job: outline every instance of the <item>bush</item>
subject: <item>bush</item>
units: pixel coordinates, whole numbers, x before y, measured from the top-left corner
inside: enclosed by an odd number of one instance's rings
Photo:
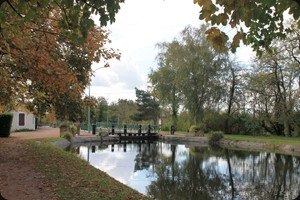
[[[170,126],[169,125],[165,125],[162,127],[162,131],[164,131],[169,132],[170,130]]]
[[[224,133],[221,131],[214,131],[209,139],[209,144],[216,144],[224,137]]]
[[[74,136],[77,132],[77,128],[74,124],[70,124],[72,125],[69,125],[69,130],[72,134]]]
[[[66,140],[71,140],[73,136],[72,133],[68,132],[64,132],[63,134],[63,138],[68,139]]]
[[[201,130],[204,132],[206,128],[206,125],[203,123],[198,124],[200,125],[192,125],[189,130],[189,132],[194,133],[195,133]]]
[[[12,125],[13,115],[9,113],[4,113],[6,114],[0,114],[0,137],[9,137],[10,133],[10,130]]]
[[[196,125],[192,125],[189,129],[190,134],[191,133],[194,133],[200,130],[200,127]]]
[[[206,125],[206,129],[204,129],[208,132],[215,131],[221,131],[219,130],[225,131],[225,127],[226,116],[227,118],[226,114],[211,110],[206,110],[203,117],[203,120]]]

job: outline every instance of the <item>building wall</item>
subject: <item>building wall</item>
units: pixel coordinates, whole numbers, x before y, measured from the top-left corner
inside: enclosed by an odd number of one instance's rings
[[[10,112],[13,114],[13,120],[11,130],[11,132],[13,132],[17,130],[24,129],[28,129],[35,130],[35,116],[33,114],[25,112],[19,111],[14,111]],[[23,114],[24,114],[24,125],[21,125],[19,124],[20,120],[20,113]]]

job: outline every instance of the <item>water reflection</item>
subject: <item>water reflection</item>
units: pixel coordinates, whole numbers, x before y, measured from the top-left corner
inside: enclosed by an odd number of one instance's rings
[[[130,143],[102,145],[87,147],[82,146],[77,152],[92,165],[106,172],[111,176],[129,186],[143,193],[156,199],[166,200],[171,199],[192,199],[190,200],[203,199],[205,200],[214,199],[293,199],[297,197],[300,191],[300,158],[287,155],[283,155],[263,152],[253,152],[237,151],[219,148],[206,147],[188,147],[184,145],[177,145],[158,142]]]

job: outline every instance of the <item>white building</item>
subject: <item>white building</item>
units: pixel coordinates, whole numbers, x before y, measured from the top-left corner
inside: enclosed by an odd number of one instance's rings
[[[36,117],[31,113],[27,111],[24,111],[20,109],[16,110],[18,111],[11,111],[11,112],[13,115],[13,120],[11,130],[11,132],[13,132],[17,130],[24,129],[35,130],[36,128]]]

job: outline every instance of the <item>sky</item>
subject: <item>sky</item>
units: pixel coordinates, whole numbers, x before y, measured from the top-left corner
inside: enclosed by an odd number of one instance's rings
[[[148,85],[148,75],[152,69],[157,69],[157,62],[155,58],[159,50],[155,47],[157,43],[166,42],[170,42],[175,38],[179,36],[179,33],[187,26],[198,27],[204,22],[199,20],[200,7],[192,2],[194,0],[126,0],[124,4],[121,4],[121,8],[116,16],[116,22],[108,26],[111,33],[109,37],[112,41],[111,48],[118,49],[121,53],[121,60],[109,60],[110,68],[103,68],[103,63],[94,63],[91,69],[95,70],[95,74],[92,78],[90,89],[90,95],[96,97],[104,97],[110,102],[116,102],[120,99],[125,99],[136,100],[135,88],[146,90]],[[238,62],[249,62],[251,49],[244,47],[238,49]],[[89,92],[87,89],[86,96]]]

